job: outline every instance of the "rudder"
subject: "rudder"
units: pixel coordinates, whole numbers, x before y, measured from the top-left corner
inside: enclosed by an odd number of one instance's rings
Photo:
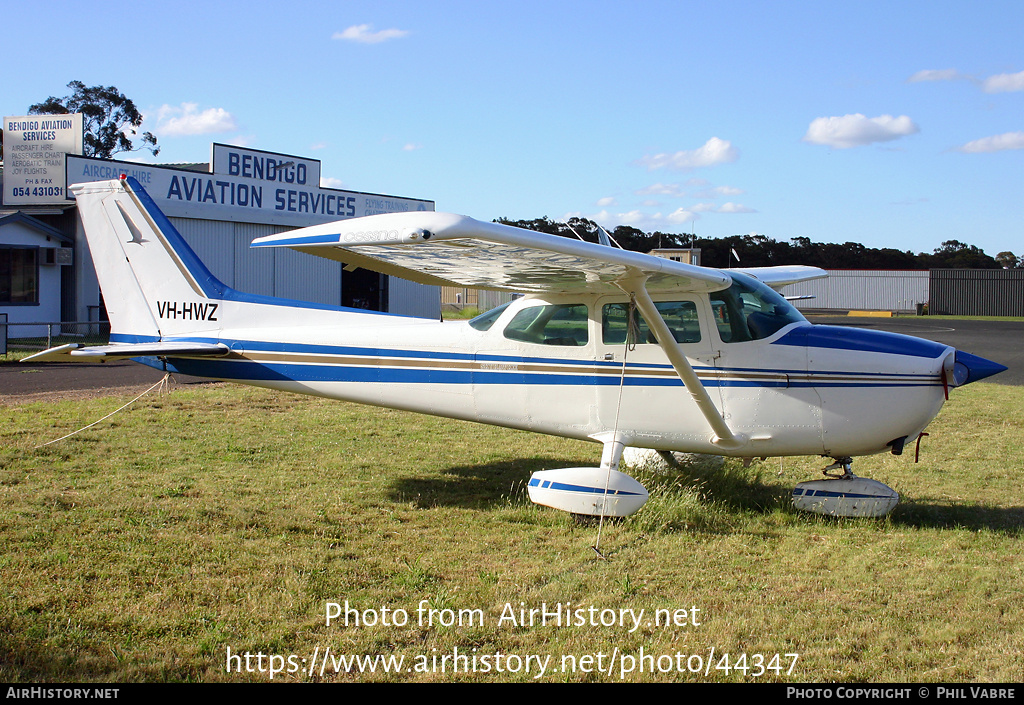
[[[218,309],[229,289],[207,269],[137,181],[129,177],[121,180],[78,184],[71,187],[76,199],[111,325],[111,339],[123,342],[137,342],[160,339],[166,336],[220,329]]]

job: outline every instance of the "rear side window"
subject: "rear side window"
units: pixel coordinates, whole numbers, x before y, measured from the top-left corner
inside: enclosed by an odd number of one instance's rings
[[[521,310],[504,329],[504,336],[509,339],[524,342],[539,344],[561,346],[585,346],[589,341],[588,309],[584,304],[557,304],[532,307]]]
[[[696,305],[691,300],[678,302],[657,302],[655,305],[671,331],[678,344],[700,342],[701,336]],[[602,343],[615,345],[625,343],[627,337],[629,304],[625,303],[606,304],[602,310]],[[642,344],[658,342],[640,312],[634,309],[634,320],[637,332],[635,343]]]

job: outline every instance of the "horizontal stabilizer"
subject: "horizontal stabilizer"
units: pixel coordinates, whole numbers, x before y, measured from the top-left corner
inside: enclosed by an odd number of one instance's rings
[[[24,358],[21,362],[49,362],[54,361],[95,362],[153,356],[160,357],[217,357],[227,355],[230,351],[226,345],[184,341],[178,342],[158,342],[93,346],[85,346],[75,343],[58,346]]]
[[[777,291],[781,291],[783,287],[793,284],[827,277],[829,273],[818,267],[799,265],[780,265],[767,267],[739,268],[730,270],[754,277]]]

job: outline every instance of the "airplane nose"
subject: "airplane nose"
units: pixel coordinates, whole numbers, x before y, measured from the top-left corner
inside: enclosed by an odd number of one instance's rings
[[[972,354],[957,350],[955,355],[952,373],[954,383],[957,387],[986,378],[1008,369],[1006,366],[1000,364]]]

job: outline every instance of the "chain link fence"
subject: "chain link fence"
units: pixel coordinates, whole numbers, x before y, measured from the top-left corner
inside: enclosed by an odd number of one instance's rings
[[[109,340],[109,322],[88,321],[60,322],[8,322],[5,315],[0,315],[0,359],[18,359],[49,348],[70,343],[79,343],[93,345],[107,344]]]

